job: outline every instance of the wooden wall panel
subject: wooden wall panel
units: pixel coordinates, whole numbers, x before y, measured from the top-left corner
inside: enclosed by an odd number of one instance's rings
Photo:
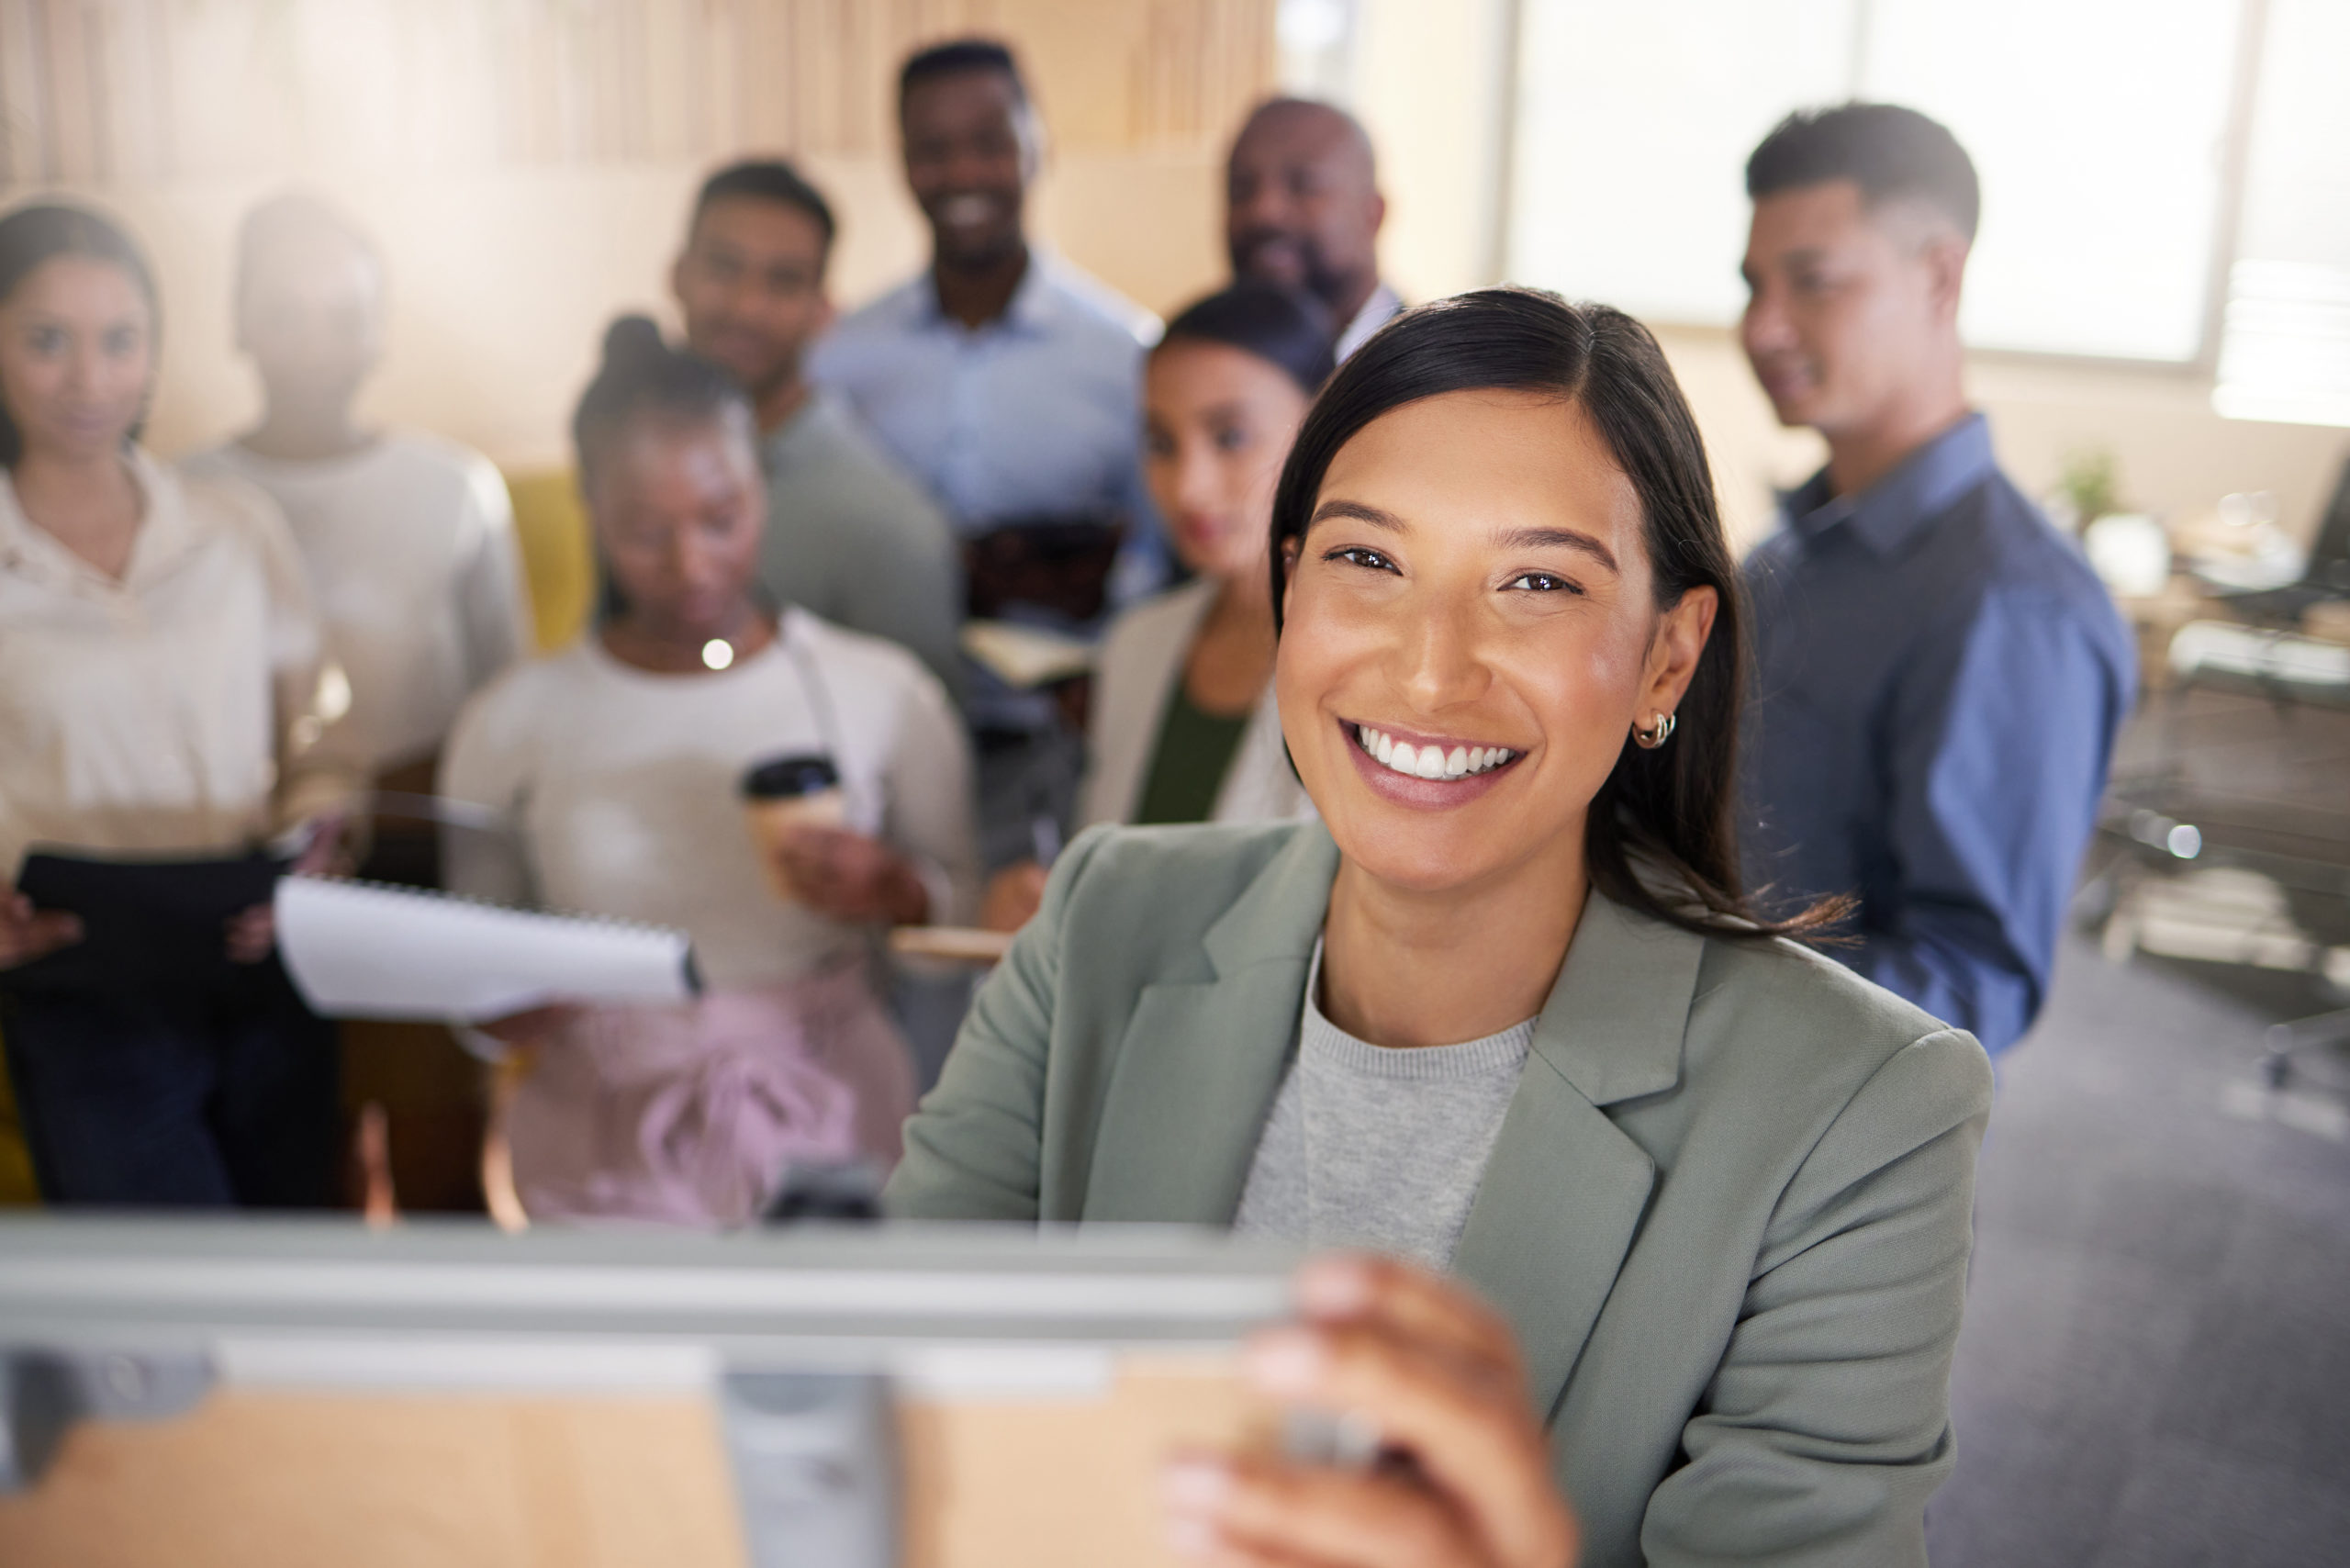
[[[1217,143],[1274,78],[1273,0],[0,0],[0,178],[10,184],[121,185],[267,175],[396,174],[716,157],[750,145],[849,156],[890,150],[894,67],[917,44],[968,31],[1004,36],[1026,55],[1057,142],[1080,151],[1203,151]]]

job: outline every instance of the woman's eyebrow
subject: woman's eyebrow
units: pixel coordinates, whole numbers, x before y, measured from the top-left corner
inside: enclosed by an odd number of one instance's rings
[[[1612,572],[1620,572],[1620,567],[1611,551],[1596,537],[1576,531],[1553,528],[1519,528],[1496,532],[1493,542],[1501,549],[1565,548],[1583,554]]]
[[[1339,518],[1352,519],[1388,532],[1399,533],[1408,532],[1407,525],[1395,514],[1369,504],[1340,498],[1331,498],[1322,502],[1312,515],[1309,524]]]

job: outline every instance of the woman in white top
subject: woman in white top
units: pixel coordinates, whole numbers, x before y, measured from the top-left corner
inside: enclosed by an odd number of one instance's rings
[[[28,852],[43,848],[88,857],[240,857],[275,834],[310,822],[313,860],[328,856],[351,781],[320,760],[321,643],[290,536],[268,499],[232,480],[183,478],[155,462],[132,441],[152,385],[157,312],[152,279],[132,241],[106,219],[82,208],[39,204],[0,218],[0,868],[15,885]],[[83,922],[17,894],[0,896],[0,1026],[43,1196],[54,1204],[309,1204],[333,1197],[339,1092],[331,1032],[304,1009],[274,958],[266,903],[235,915],[217,937],[195,931],[196,952],[218,940],[224,961],[132,981],[113,956],[75,963]]]
[[[778,620],[753,598],[766,503],[749,403],[722,370],[666,344],[649,319],[617,321],[574,426],[583,486],[616,610],[567,651],[511,671],[467,705],[444,756],[442,793],[510,814],[522,843],[520,878],[453,845],[448,873],[457,890],[686,929],[709,991],[685,1006],[563,1009],[510,1019],[491,1032],[531,1049],[530,1065],[501,1117],[522,1205],[535,1216],[613,1216],[733,1224],[755,1216],[793,1161],[894,1164],[913,1081],[904,1044],[876,998],[869,959],[880,927],[966,917],[976,881],[967,745],[944,691],[911,654],[792,610]],[[841,781],[841,826],[799,828],[778,854],[796,897],[782,896],[748,828],[738,786],[759,762],[811,753],[829,756]]]
[[[1080,824],[1267,821],[1300,815],[1312,810],[1289,762],[1270,690],[1275,645],[1267,547],[1275,485],[1308,406],[1334,366],[1330,323],[1315,300],[1265,283],[1243,282],[1197,301],[1172,319],[1146,364],[1146,476],[1180,558],[1194,579],[1126,610],[1110,629],[1098,661],[1091,704],[1088,767],[1080,799]],[[984,921],[1001,929],[1014,929],[1035,913],[1045,872],[1031,862],[1001,871],[990,888]]]

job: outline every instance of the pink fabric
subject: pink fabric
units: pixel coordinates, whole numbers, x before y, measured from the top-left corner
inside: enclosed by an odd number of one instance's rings
[[[901,1126],[913,1104],[912,1071],[907,1047],[868,986],[862,966],[849,966],[789,985],[710,994],[684,1007],[604,1007],[584,1012],[543,1043],[507,1106],[500,1125],[510,1147],[516,1191],[532,1219],[625,1218],[691,1225],[735,1225],[756,1217],[790,1163],[867,1159],[886,1174],[901,1154]]]

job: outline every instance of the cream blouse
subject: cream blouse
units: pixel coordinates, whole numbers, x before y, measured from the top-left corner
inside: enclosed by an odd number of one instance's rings
[[[348,691],[323,659],[320,633],[290,533],[274,505],[253,488],[225,477],[185,478],[137,448],[128,456],[145,510],[121,578],[106,577],[25,516],[9,476],[0,472],[0,869],[12,883],[28,848],[38,844],[99,852],[162,853],[236,850],[352,797],[354,775],[319,739]]]

